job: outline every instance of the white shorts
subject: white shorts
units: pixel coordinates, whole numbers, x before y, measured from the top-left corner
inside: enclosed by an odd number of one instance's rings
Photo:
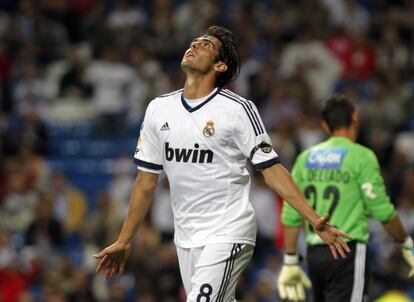
[[[254,246],[246,244],[213,244],[195,248],[183,248],[177,247],[177,251],[181,275],[187,296],[187,302],[226,302],[235,301],[235,289],[241,274],[247,266],[253,254]]]

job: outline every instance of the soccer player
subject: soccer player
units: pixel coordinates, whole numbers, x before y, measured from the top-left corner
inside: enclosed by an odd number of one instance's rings
[[[255,169],[261,170],[268,185],[278,193],[303,215],[315,229],[318,234],[331,248],[332,254],[344,256],[349,249],[340,236],[350,237],[327,223],[327,217],[320,218],[308,204],[288,173],[280,163],[278,156],[273,148],[254,104],[223,87],[231,82],[238,74],[240,63],[234,35],[225,28],[214,26],[192,41],[181,62],[181,66],[186,76],[184,89],[160,96],[152,101],[147,108],[136,151],[135,158],[139,171],[131,192],[129,211],[117,240],[95,256],[99,259],[96,271],[103,272],[109,277],[124,270],[126,260],[130,252],[133,235],[145,216],[150,205],[159,174],[164,171],[168,178],[170,186],[170,194],[174,217],[175,233],[174,240],[176,245],[181,275],[187,295],[187,301],[234,301],[236,282],[252,256],[256,233],[254,210],[249,200],[250,177],[247,167],[248,158]]]
[[[358,127],[358,115],[351,101],[343,96],[333,96],[326,103],[322,111],[322,127],[331,136],[327,140],[302,152],[297,159],[292,170],[292,176],[314,209],[321,215],[329,215],[331,224],[352,235],[352,241],[347,242],[352,252],[348,257],[334,261],[329,254],[329,249],[317,235],[313,226],[306,222],[307,259],[310,279],[313,285],[313,301],[322,302],[354,302],[367,301],[367,255],[366,246],[369,238],[368,227],[369,214],[381,222],[386,230],[401,246],[403,255],[411,268],[409,277],[414,278],[413,241],[403,227],[385,190],[377,158],[371,150],[356,143]],[[300,267],[296,247],[302,221],[302,217],[292,206],[285,202],[282,212],[282,222],[285,227],[285,250],[284,263],[278,281],[279,294],[283,300],[300,301],[305,299],[304,287],[310,287],[311,283]]]

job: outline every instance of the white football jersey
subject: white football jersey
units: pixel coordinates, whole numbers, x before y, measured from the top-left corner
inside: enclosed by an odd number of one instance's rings
[[[263,169],[279,162],[278,156],[271,146],[271,142],[256,108],[253,103],[226,89],[216,88],[214,92],[202,103],[193,108],[184,99],[182,89],[156,98],[148,105],[134,158],[139,170],[155,173],[166,172],[170,185],[170,194],[174,216],[175,236],[176,245],[183,248],[197,247],[213,243],[238,243],[255,244],[256,232],[256,224],[254,210],[249,200],[250,176],[247,167],[249,158],[255,169]]]

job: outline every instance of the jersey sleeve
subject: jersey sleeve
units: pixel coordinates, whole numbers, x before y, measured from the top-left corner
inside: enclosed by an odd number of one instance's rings
[[[367,154],[369,155],[360,158],[364,158],[364,162],[359,164],[361,165],[360,170],[361,171],[359,179],[360,188],[366,207],[375,219],[383,223],[390,221],[396,214],[393,204],[391,202],[389,197],[386,192],[378,161],[374,153],[369,150]]]
[[[236,144],[245,156],[249,158],[253,166],[257,170],[264,169],[280,162],[278,155],[273,149],[270,138],[265,129],[261,118],[255,105],[250,101],[245,101],[238,112],[233,134],[233,138]]]
[[[153,115],[153,108],[150,103],[146,111],[143,123],[142,123],[139,137],[134,157],[134,161],[137,165],[137,168],[142,171],[159,174],[163,171],[162,162],[162,146],[159,141],[159,138],[156,131],[155,131]]]
[[[283,202],[282,215],[281,213],[282,224],[286,226],[293,227],[301,227],[302,223],[302,217],[286,200]],[[300,176],[301,170],[303,166],[303,160],[304,156],[302,153],[297,159],[292,169],[291,174],[293,179],[297,185],[301,188],[301,184],[300,182],[302,178]]]

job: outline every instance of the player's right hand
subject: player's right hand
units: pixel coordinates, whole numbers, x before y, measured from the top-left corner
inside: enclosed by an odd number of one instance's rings
[[[414,245],[413,241],[411,237],[407,237],[402,246],[402,254],[405,260],[409,265],[411,269],[408,276],[410,279],[414,279]]]
[[[281,270],[278,280],[278,290],[281,300],[298,301],[305,301],[306,296],[305,292],[305,288],[311,288],[311,282],[299,265],[299,259],[298,255],[284,255],[284,263]]]
[[[108,278],[109,278],[118,273],[120,274],[124,272],[126,262],[131,252],[131,244],[121,244],[120,242],[116,242],[111,245],[107,247],[100,252],[94,255],[94,258],[99,259],[96,270],[97,273],[102,273]]]

